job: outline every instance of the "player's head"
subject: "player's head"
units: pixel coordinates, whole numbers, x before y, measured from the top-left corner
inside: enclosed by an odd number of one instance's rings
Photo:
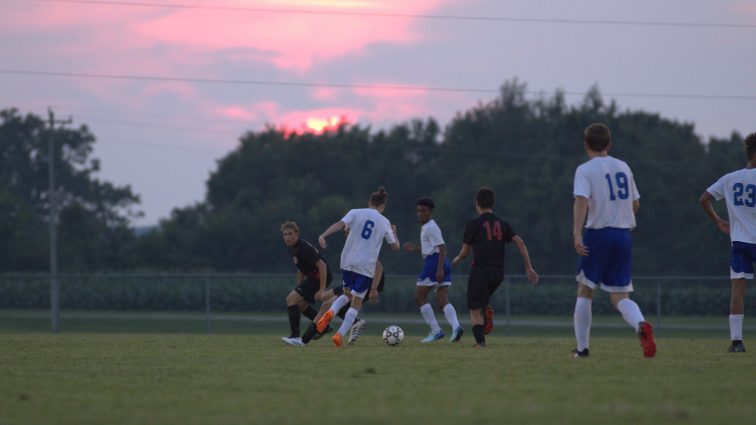
[[[744,144],[745,148],[747,157],[749,161],[756,161],[756,132],[754,132],[745,137]]]
[[[382,212],[385,208],[387,200],[387,193],[384,187],[380,186],[377,191],[372,193],[369,200],[369,207],[376,209]]]
[[[485,186],[478,189],[475,196],[476,206],[479,210],[488,210],[493,208],[495,203],[495,193],[493,189]]]
[[[418,216],[420,222],[424,224],[430,220],[432,216],[432,212],[435,207],[435,203],[431,198],[427,197],[421,197],[416,203],[416,212]]]
[[[603,152],[609,149],[611,142],[611,132],[606,125],[599,123],[594,123],[587,127],[584,132],[584,141],[587,148],[594,152]]]
[[[299,230],[298,226],[295,222],[291,221],[287,221],[281,224],[280,228],[284,242],[288,246],[292,246],[298,241],[299,237]]]

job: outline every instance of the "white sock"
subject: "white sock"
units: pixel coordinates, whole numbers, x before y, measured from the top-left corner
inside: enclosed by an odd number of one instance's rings
[[[432,332],[436,333],[441,329],[435,317],[434,311],[429,303],[427,303],[420,307],[420,311],[427,324],[430,326]]]
[[[348,333],[356,318],[358,314],[358,310],[352,307],[350,307],[345,315],[345,317],[338,331],[343,337]]]
[[[444,314],[453,331],[459,328],[460,326],[457,316],[456,310],[451,303],[447,303],[443,308]]]
[[[731,314],[729,317],[730,326],[731,340],[735,341],[736,340],[742,340],[742,326],[744,318],[744,314]]]
[[[576,301],[574,315],[574,327],[577,343],[577,348],[579,352],[589,348],[589,342],[592,319],[592,299],[582,297],[578,297]]]
[[[637,332],[639,328],[639,323],[645,321],[645,319],[639,307],[635,302],[628,298],[620,300],[617,304],[617,308],[622,315],[623,319]]]
[[[349,303],[349,298],[345,295],[342,294],[335,300],[334,301],[329,309],[329,311],[333,311],[335,315],[342,308],[347,304]]]

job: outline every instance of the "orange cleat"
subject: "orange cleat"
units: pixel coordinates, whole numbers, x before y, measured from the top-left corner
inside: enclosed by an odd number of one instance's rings
[[[492,306],[486,306],[484,310],[484,327],[483,331],[485,335],[490,334],[493,329],[493,322],[494,312]]]
[[[340,333],[336,332],[332,338],[332,341],[337,348],[341,348],[343,345],[342,337]]]
[[[640,322],[639,327],[638,335],[640,340],[643,351],[644,356],[650,358],[655,356],[656,350],[656,345],[654,340],[652,327],[651,323],[644,321],[645,322]]]
[[[322,334],[327,328],[334,316],[334,312],[330,310],[328,310],[318,321],[316,325],[316,330],[317,332]]]

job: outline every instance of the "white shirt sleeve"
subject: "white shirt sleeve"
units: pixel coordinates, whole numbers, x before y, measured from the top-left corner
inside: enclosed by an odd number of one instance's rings
[[[397,241],[392,230],[390,222],[386,221],[387,225],[387,230],[385,234],[385,241],[389,244],[393,244],[397,243]]]
[[[716,182],[707,189],[708,194],[709,193],[718,201],[724,198],[725,192],[724,176]]]
[[[630,174],[631,188],[631,198],[634,202],[635,201],[640,199],[640,195],[637,188],[634,178],[634,177],[631,172]]]
[[[575,197],[580,196],[590,199],[591,192],[591,188],[589,180],[587,175],[585,171],[585,167],[578,167],[576,171],[574,179],[573,194]]]
[[[440,228],[436,225],[430,226],[428,230],[426,235],[430,243],[431,247],[434,247],[445,244],[442,235]]]
[[[355,215],[355,210],[351,210],[340,220],[345,223],[347,228],[351,228],[351,224],[352,224],[355,218],[356,214]]]

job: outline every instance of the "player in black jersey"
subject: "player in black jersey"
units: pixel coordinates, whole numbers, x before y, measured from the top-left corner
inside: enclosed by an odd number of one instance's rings
[[[312,306],[323,294],[331,283],[332,275],[325,260],[321,257],[318,250],[309,243],[299,237],[299,228],[295,222],[287,221],[280,226],[285,245],[288,247],[288,252],[297,268],[297,285],[287,296],[286,301],[291,331],[289,337],[282,337],[283,342],[294,346],[300,339],[300,315],[303,314],[312,321],[317,317],[317,311]]]
[[[515,232],[509,224],[493,214],[492,210],[495,203],[495,192],[490,187],[481,187],[475,194],[476,210],[479,216],[468,224],[465,230],[462,247],[459,253],[452,261],[452,265],[456,266],[469,255],[472,248],[473,260],[468,282],[467,301],[477,347],[485,347],[484,319],[482,310],[488,307],[491,296],[503,281],[505,244],[514,242],[523,259],[528,281],[533,284],[538,283],[538,275],[532,266],[525,243]],[[492,310],[487,324],[489,333],[493,325]]]

